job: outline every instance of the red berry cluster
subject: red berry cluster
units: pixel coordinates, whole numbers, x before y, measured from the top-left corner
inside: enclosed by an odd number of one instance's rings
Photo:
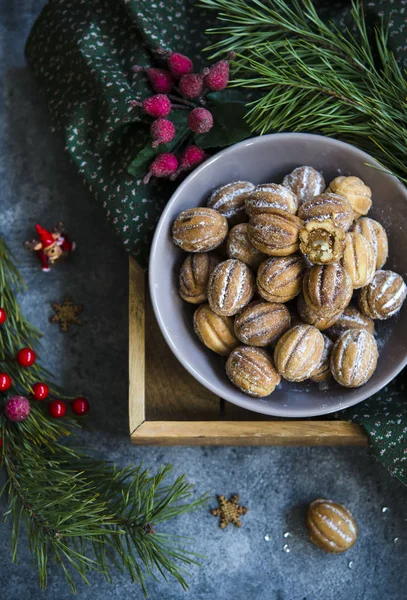
[[[4,414],[9,421],[16,422],[21,422],[27,419],[31,411],[30,400],[23,396],[16,395],[6,399],[4,410]],[[15,358],[20,367],[29,368],[36,362],[36,354],[32,348],[27,347],[19,350]],[[65,401],[58,399],[52,399],[48,405],[48,411],[50,415],[55,418],[63,417],[66,414],[67,406]],[[89,411],[90,406],[88,400],[82,397],[78,397],[71,401],[71,408],[73,413],[78,416],[86,415]],[[47,384],[42,382],[37,382],[32,385],[32,395],[35,400],[40,401],[46,400],[49,395],[49,388]],[[8,373],[4,372],[0,372],[0,392],[6,392],[12,387],[13,382]],[[0,307],[0,325],[6,322],[7,316],[5,309]],[[0,449],[2,446],[2,440],[0,437]]]
[[[193,133],[202,134],[209,132],[213,125],[213,115],[208,109],[193,103],[205,104],[205,93],[212,91],[221,91],[227,87],[229,79],[229,61],[235,53],[229,53],[227,60],[222,60],[198,73],[193,73],[193,63],[188,57],[176,52],[168,52],[162,49],[157,52],[166,59],[167,69],[153,67],[147,68],[136,66],[133,70],[145,72],[151,86],[156,94],[147,98],[142,102],[132,102],[132,106],[142,106],[144,113],[155,119],[151,126],[150,131],[153,147],[170,142],[175,138],[176,128],[173,122],[167,118],[172,110],[189,110],[188,119],[188,127]],[[195,168],[199,164],[207,157],[204,150],[195,145],[189,145],[179,157],[169,151],[156,155],[143,182],[148,183],[151,177],[175,179],[181,172]]]

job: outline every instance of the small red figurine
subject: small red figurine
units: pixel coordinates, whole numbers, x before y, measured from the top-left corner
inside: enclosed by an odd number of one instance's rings
[[[42,270],[46,272],[50,271],[50,267],[54,262],[63,256],[67,256],[75,250],[76,246],[75,242],[71,242],[64,230],[63,222],[58,222],[52,232],[49,232],[37,224],[36,227],[39,238],[39,241],[35,239],[24,244],[31,250],[35,251],[42,265]]]

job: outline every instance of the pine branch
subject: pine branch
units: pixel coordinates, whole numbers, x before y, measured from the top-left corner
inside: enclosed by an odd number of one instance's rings
[[[387,169],[407,184],[407,165],[405,158],[407,151],[407,81],[393,54],[388,48],[388,29],[382,21],[375,27],[372,35],[368,34],[362,2],[352,1],[352,29],[342,31],[330,23],[325,23],[319,16],[311,0],[295,0],[289,4],[285,0],[253,1],[236,0],[233,4],[225,0],[199,0],[203,7],[218,11],[219,21],[229,23],[208,31],[222,38],[207,49],[219,54],[227,50],[236,50],[234,78],[232,85],[257,90],[257,98],[248,105],[247,121],[253,132],[261,134],[274,131],[299,131],[320,133],[351,143],[368,152]]]
[[[5,474],[6,481],[0,493],[8,502],[4,517],[12,521],[11,546],[12,561],[16,561],[21,527],[26,529],[29,548],[36,562],[41,589],[46,587],[49,563],[56,563],[64,574],[73,591],[76,591],[75,572],[88,584],[91,571],[101,572],[110,582],[115,567],[127,572],[133,581],[138,583],[146,595],[146,576],[172,576],[186,589],[183,566],[197,563],[197,554],[180,547],[180,537],[166,534],[158,530],[164,523],[201,506],[206,500],[205,496],[192,500],[192,489],[183,476],[168,484],[170,466],[160,468],[154,476],[139,467],[117,468],[112,464],[96,460],[74,448],[63,443],[77,424],[67,419],[62,422],[48,418],[44,404],[32,402],[30,417],[21,423],[12,423],[2,416],[2,401],[0,395],[0,466]],[[0,304],[7,312],[7,321],[0,327],[0,367],[13,378],[13,386],[3,397],[19,394],[30,395],[33,382],[49,380],[49,373],[37,362],[28,369],[21,368],[15,360],[16,353],[23,346],[38,347],[40,333],[22,316],[15,293],[23,290],[23,283],[8,249],[0,238]]]

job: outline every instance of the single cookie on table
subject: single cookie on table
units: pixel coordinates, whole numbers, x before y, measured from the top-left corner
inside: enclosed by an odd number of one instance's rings
[[[377,366],[378,352],[376,341],[372,335],[363,329],[353,329],[344,332],[336,341],[331,351],[330,365],[333,376],[338,383],[343,386],[353,388],[358,387],[366,383],[373,374]]]
[[[340,319],[342,311],[331,313],[321,314],[315,311],[306,304],[303,294],[299,294],[296,306],[298,314],[299,319],[304,323],[312,325],[318,329],[322,331],[328,329]]]
[[[280,337],[274,351],[274,362],[277,370],[283,378],[289,381],[298,382],[306,380],[315,370],[320,364],[324,349],[324,339],[320,331],[315,327],[308,325],[299,325],[290,329]]]
[[[274,209],[267,213],[256,214],[252,216],[249,222],[248,232],[251,243],[260,251],[268,255],[275,256],[286,256],[295,253],[299,248],[299,233],[303,225],[302,221],[296,216],[282,210]]]
[[[340,228],[335,226],[330,219],[324,221],[314,220],[308,221],[300,232],[300,250],[312,264],[330,264],[338,261],[342,258],[345,247],[345,232]]]
[[[323,193],[305,202],[299,207],[298,214],[299,218],[306,222],[313,220],[317,220],[321,221],[328,220],[332,222],[334,226],[347,231],[350,227],[353,221],[354,215],[353,210],[349,202],[341,196],[330,193]]]
[[[213,191],[207,202],[207,206],[217,211],[225,217],[231,226],[249,220],[245,208],[245,202],[248,195],[253,191],[255,187],[252,183],[244,181],[237,181],[220,186]]]
[[[322,173],[316,171],[313,167],[307,166],[302,166],[295,169],[284,177],[282,185],[292,190],[297,196],[299,205],[322,193],[325,189],[326,185]]]
[[[334,342],[335,340],[346,331],[352,329],[363,329],[367,331],[373,336],[375,332],[374,323],[371,318],[363,314],[353,306],[348,306],[343,312],[333,325],[328,328],[325,332]]]
[[[298,201],[296,195],[288,188],[278,184],[272,183],[258,185],[246,198],[246,212],[250,217],[255,214],[265,213],[277,209],[285,211],[294,214],[297,212],[298,206]]]
[[[344,505],[325,499],[317,499],[309,505],[306,518],[306,524],[308,529],[311,542],[323,550],[330,553],[341,553],[353,546],[357,539],[358,532],[356,523],[351,513]]]
[[[303,258],[298,254],[293,254],[286,257],[277,257],[269,258],[260,265],[257,275],[257,284],[258,292],[266,301],[285,303],[291,300],[300,293],[302,286],[302,281],[306,268]]]
[[[287,308],[283,304],[258,301],[255,301],[246,306],[235,318],[234,326],[235,334],[240,341],[246,345],[263,347],[269,345],[273,342],[290,327],[290,314]]]
[[[382,225],[378,222],[368,217],[362,217],[354,223],[353,231],[361,234],[371,243],[374,252],[376,265],[375,267],[377,271],[382,268],[386,261],[388,256],[388,240],[386,232]]]
[[[174,243],[187,252],[207,252],[212,250],[219,246],[227,236],[228,230],[228,224],[225,217],[215,210],[205,207],[198,207],[185,210],[180,213],[174,223],[172,229],[172,234]]]
[[[212,253],[193,253],[188,255],[181,267],[179,277],[179,292],[181,297],[186,301],[190,303],[197,304],[207,301],[207,289],[210,276],[214,268],[219,264],[220,260],[217,256]]]
[[[372,203],[371,197],[372,193],[371,189],[359,178],[354,176],[338,176],[330,183],[327,191],[337,194],[346,198],[352,207],[355,215],[354,218],[356,219],[362,215],[366,215],[370,210]]]
[[[204,345],[214,352],[220,355],[227,356],[234,348],[238,346],[240,342],[235,336],[233,318],[219,315],[212,311],[209,304],[203,304],[196,309],[194,314],[193,321],[194,330],[198,337]]]
[[[243,392],[251,396],[258,398],[267,396],[273,392],[275,388],[280,382],[281,378],[274,366],[270,357],[265,350],[251,346],[239,346],[231,352],[226,363],[226,372],[233,385]]]
[[[313,382],[320,383],[326,381],[330,379],[332,375],[330,369],[330,353],[333,346],[332,340],[326,335],[322,333],[324,341],[324,348],[322,356],[319,364],[315,370],[311,373],[310,378]]]
[[[306,304],[315,312],[323,316],[328,316],[343,311],[349,303],[351,299],[353,290],[351,278],[340,263],[336,263],[325,265],[315,265],[310,269],[306,273],[303,280],[303,293]]]
[[[255,292],[255,279],[253,273],[247,265],[236,259],[229,259],[216,266],[211,275],[208,285],[208,300],[211,307],[214,312],[220,315],[229,316],[234,316],[250,302]]]
[[[240,260],[256,271],[261,263],[268,257],[252,245],[249,239],[248,232],[248,223],[242,223],[235,226],[230,231],[226,243],[227,253],[228,257]]]
[[[362,234],[355,232],[348,232],[345,238],[345,248],[342,260],[342,264],[352,281],[353,289],[358,289],[367,285],[372,281],[375,273],[375,258],[373,248],[371,244]]]
[[[359,308],[363,314],[373,319],[383,320],[392,317],[401,309],[407,294],[407,287],[402,277],[393,271],[387,270],[380,270],[375,273],[372,282],[361,290],[359,298]]]

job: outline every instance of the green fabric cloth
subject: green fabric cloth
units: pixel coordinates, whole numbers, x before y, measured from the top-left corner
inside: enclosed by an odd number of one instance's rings
[[[55,126],[64,136],[66,148],[77,170],[127,248],[142,265],[146,264],[153,231],[162,210],[176,184],[156,181],[147,186],[127,172],[127,166],[148,144],[149,120],[144,118],[140,109],[130,110],[129,101],[142,99],[151,92],[143,76],[132,71],[133,65],[148,65],[153,63],[152,50],[161,47],[187,54],[194,59],[197,70],[203,64],[200,50],[209,43],[204,31],[213,24],[214,14],[196,7],[194,0],[52,0],[42,11],[28,39],[26,50],[27,60],[44,92]],[[393,474],[407,484],[407,473],[404,467],[407,456],[407,414],[404,388],[406,375],[402,374],[382,391],[370,399],[345,413],[348,417],[364,425],[377,455]],[[407,48],[405,40],[407,0],[374,0],[365,4],[368,23],[373,23],[381,14],[391,18],[390,43],[401,65],[407,67]],[[348,22],[350,1],[328,3],[319,1],[324,14],[342,27]]]

